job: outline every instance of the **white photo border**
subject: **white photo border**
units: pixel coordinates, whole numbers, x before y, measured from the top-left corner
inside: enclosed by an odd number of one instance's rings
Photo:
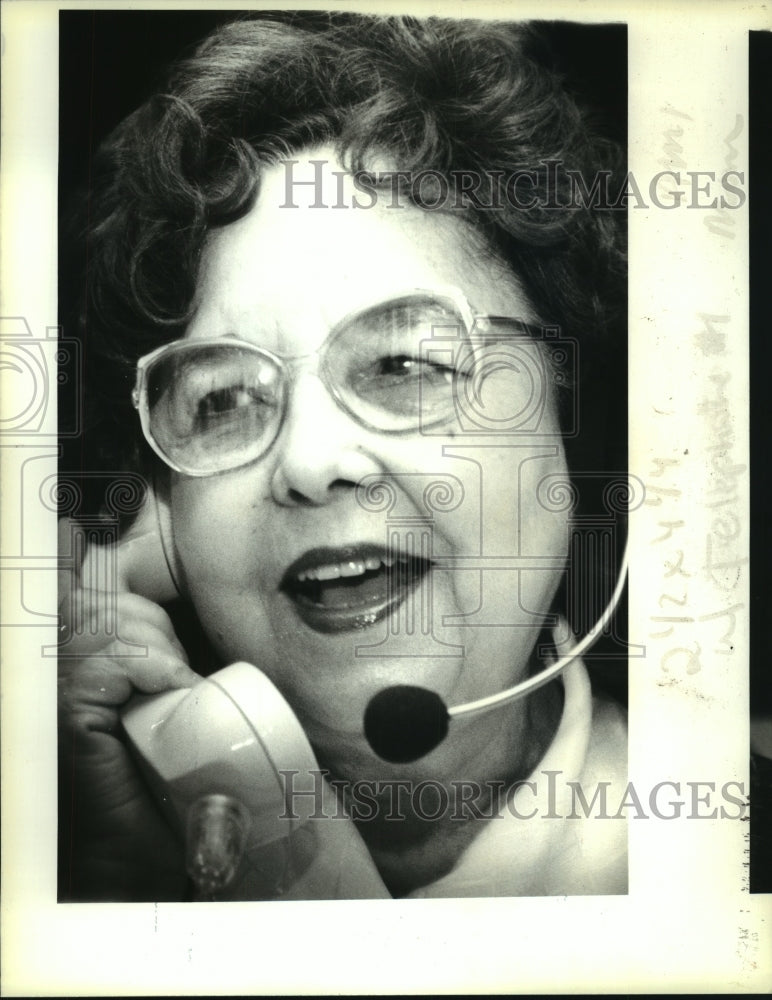
[[[723,819],[630,820],[630,886],[628,896],[275,904],[56,904],[56,723],[54,659],[41,657],[41,644],[56,645],[56,524],[53,510],[23,508],[18,486],[21,463],[33,458],[47,475],[57,473],[56,411],[49,405],[35,437],[0,439],[3,480],[2,607],[23,609],[26,619],[3,629],[3,988],[7,996],[358,993],[471,993],[765,991],[772,985],[772,897],[747,893],[747,823]],[[748,784],[748,524],[748,201],[724,211],[630,207],[629,362],[630,471],[645,482],[651,502],[631,522],[630,641],[647,644],[647,659],[630,665],[630,780],[645,790],[663,781]],[[652,178],[676,155],[689,171],[748,171],[747,31],[771,27],[768,4],[600,2],[422,3],[330,3],[229,4],[230,9],[335,9],[627,23],[629,51],[629,168],[637,178]],[[46,363],[53,364],[57,307],[58,11],[90,5],[39,0],[13,0],[3,9],[2,204],[2,320],[21,316]],[[738,568],[733,581],[705,570],[707,545]],[[691,576],[676,595],[665,573],[679,551]],[[661,627],[667,594],[686,599],[673,632]],[[179,8],[176,4],[113,3],[114,9]]]

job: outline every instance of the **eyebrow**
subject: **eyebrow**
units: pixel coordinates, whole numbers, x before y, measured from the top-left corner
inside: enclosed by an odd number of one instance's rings
[[[408,293],[373,304],[345,317],[331,329],[335,330],[365,320],[370,320],[373,327],[384,327],[388,325],[391,329],[409,329],[416,321],[436,319],[439,313],[458,324],[465,326],[463,316],[453,301],[439,293],[435,299],[429,294],[421,294],[412,295]]]
[[[375,332],[378,326],[385,331],[387,321],[392,330],[408,330],[407,316],[415,317],[414,322],[437,315],[439,309],[450,322],[436,325],[459,327],[467,331],[470,316],[485,315],[470,304],[461,290],[450,286],[440,286],[435,289],[418,286],[412,287],[395,288],[393,294],[347,312],[336,321],[326,327],[325,339],[340,330],[352,324],[375,318],[379,323],[371,322]],[[252,325],[252,332],[260,339],[253,342],[255,346],[286,356],[276,347],[267,346],[274,338],[280,345],[287,335],[286,328],[274,315],[267,314]],[[245,335],[232,327],[221,334],[194,336],[190,340],[213,339],[227,341],[245,341]]]

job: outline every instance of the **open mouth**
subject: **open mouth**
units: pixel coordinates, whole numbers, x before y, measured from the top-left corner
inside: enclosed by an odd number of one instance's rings
[[[337,548],[320,548],[309,551],[291,565],[285,573],[280,588],[291,600],[300,618],[313,630],[324,633],[333,633],[362,629],[383,619],[398,607],[419,585],[431,568],[431,561],[412,555],[390,553],[378,545]]]

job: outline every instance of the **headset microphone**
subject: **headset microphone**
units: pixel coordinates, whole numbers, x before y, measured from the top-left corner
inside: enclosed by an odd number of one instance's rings
[[[464,704],[449,708],[437,693],[418,686],[402,685],[386,688],[371,699],[364,714],[364,733],[371,747],[380,758],[393,763],[410,763],[434,750],[447,736],[450,722],[457,717],[486,712],[525,696],[550,682],[564,670],[570,663],[589,649],[607,627],[616,609],[622,594],[627,574],[627,547],[623,556],[614,593],[594,628],[567,653],[533,676],[504,691]]]

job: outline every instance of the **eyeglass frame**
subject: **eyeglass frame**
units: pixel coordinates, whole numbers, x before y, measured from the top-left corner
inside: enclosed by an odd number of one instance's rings
[[[477,323],[505,322],[517,324],[520,330],[532,339],[543,331],[543,324],[530,322],[521,318],[475,312],[462,291],[453,286],[436,286],[432,288],[414,287],[392,294],[346,314],[332,326],[321,344],[313,351],[300,355],[281,356],[251,341],[229,336],[202,338],[183,337],[160,346],[139,359],[136,364],[135,384],[131,394],[132,405],[137,410],[145,439],[157,456],[172,470],[192,478],[208,478],[229,473],[259,461],[268,454],[278,438],[285,419],[292,382],[288,373],[297,363],[320,355],[317,375],[325,389],[341,410],[365,430],[391,436],[413,435],[417,429],[437,427],[447,419],[446,415],[438,416],[435,420],[404,428],[389,430],[370,423],[346,403],[337,384],[330,379],[323,360],[335,337],[357,317],[388,303],[394,303],[414,297],[425,296],[450,302],[455,308],[464,325],[464,334],[471,343]],[[179,353],[190,347],[216,347],[224,344],[235,345],[268,359],[277,367],[286,388],[283,394],[282,407],[275,433],[266,446],[258,455],[229,468],[203,472],[184,466],[167,456],[155,439],[150,428],[151,417],[147,393],[147,373],[156,360],[167,353]],[[504,339],[498,336],[489,338],[492,343]]]

